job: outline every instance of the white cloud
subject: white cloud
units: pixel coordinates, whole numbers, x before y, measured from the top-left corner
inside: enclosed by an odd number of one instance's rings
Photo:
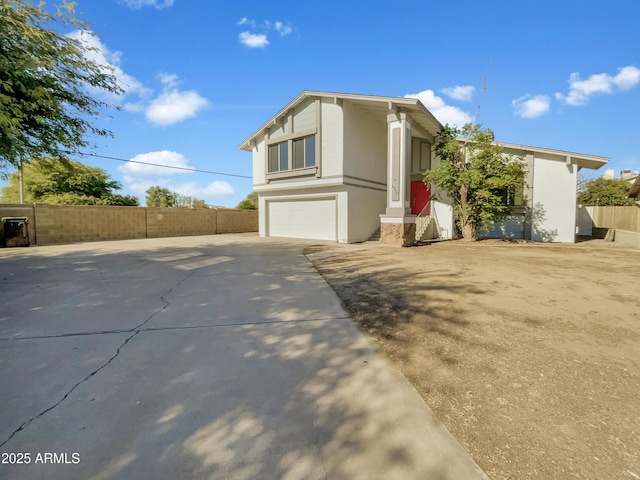
[[[120,96],[89,86],[86,87],[92,94],[110,103],[120,103],[124,97],[137,95],[137,99],[126,102],[123,107],[125,111],[136,113],[144,111],[148,121],[155,125],[162,126],[172,125],[193,117],[200,111],[210,105],[208,100],[195,91],[181,91],[177,89],[179,78],[177,74],[162,72],[157,76],[163,87],[163,92],[151,101],[152,90],[146,87],[134,77],[124,72],[120,66],[122,56],[122,52],[112,52],[102,43],[98,37],[90,32],[78,30],[68,35],[72,39],[81,42],[85,49],[85,57],[100,66],[104,67],[104,71],[114,76],[117,84],[125,93]]]
[[[293,28],[289,22],[276,21],[264,20],[261,24],[257,24],[254,20],[243,16],[237,23],[237,25],[242,26],[249,27],[251,30],[242,31],[239,35],[239,42],[249,48],[263,48],[270,44],[268,38],[268,34],[271,30],[275,30],[281,37],[285,37],[293,32]]]
[[[619,71],[614,77],[606,73],[594,74],[585,80],[581,79],[579,72],[572,73],[569,78],[569,91],[567,95],[560,93],[555,94],[556,99],[565,104],[573,106],[579,106],[587,104],[591,96],[595,94],[612,94],[618,91],[625,91],[636,87],[640,82],[640,69],[633,66],[627,66],[617,70]]]
[[[188,195],[206,199],[208,198],[225,196],[235,193],[234,189],[227,181],[215,181],[208,184],[201,186],[193,182],[187,182],[179,184],[172,188],[171,189],[184,195]]]
[[[243,26],[241,25],[247,25],[251,27],[252,28],[256,28],[256,22],[253,20],[246,17],[242,17],[238,22],[237,25]]]
[[[538,95],[534,96],[527,94],[512,101],[512,105],[515,110],[515,115],[525,118],[530,118],[528,119],[536,118],[545,114],[548,113],[550,106],[550,98],[546,95]]]
[[[129,7],[135,9],[140,9],[147,6],[152,6],[158,9],[161,9],[172,6],[175,0],[121,0],[121,3],[123,3]]]
[[[117,170],[130,177],[143,177],[155,175],[167,175],[191,173],[185,170],[172,169],[159,166],[141,164],[144,163],[149,163],[174,167],[187,168],[193,168],[182,154],[174,151],[164,150],[138,154],[129,160],[133,161],[117,167]],[[132,163],[134,162],[143,162],[141,163]]]
[[[179,83],[179,79],[177,74],[172,74],[161,72],[163,73],[158,74],[158,78],[163,85],[167,88],[172,88],[176,87]]]
[[[239,41],[246,46],[250,48],[262,48],[269,44],[266,34],[258,34],[252,33],[248,31],[244,31],[239,34]]]
[[[209,101],[205,98],[201,96],[195,91],[180,91],[174,88],[173,90],[164,92],[152,101],[146,110],[145,115],[148,121],[157,126],[169,126],[183,121],[196,116],[199,111],[210,105]]]
[[[471,86],[458,86],[445,88],[438,90],[442,93],[453,99],[461,101],[471,101],[475,88],[474,86]]]
[[[151,91],[145,87],[142,83],[132,76],[124,72],[120,66],[122,57],[122,52],[114,51],[110,51],[104,43],[94,34],[88,31],[77,30],[67,35],[68,37],[81,43],[85,50],[84,53],[85,58],[104,68],[104,72],[115,76],[116,84],[125,92],[124,95],[132,95],[136,94],[144,98],[148,97]],[[87,88],[94,94],[110,102],[116,103],[120,100],[119,96],[88,86]]]
[[[184,168],[193,168],[182,154],[174,151],[163,150],[139,154],[133,157],[131,161],[157,164],[155,165],[148,165],[130,162],[117,167],[117,170],[123,173],[123,183],[127,189],[138,195],[143,195],[149,187],[156,185],[182,194],[201,198],[211,203],[212,198],[235,194],[234,188],[227,181],[215,181],[202,185],[193,181],[174,183],[171,178],[172,175],[181,174],[194,175],[194,172],[183,170],[162,167],[161,165]]]
[[[134,113],[138,113],[144,111],[145,107],[143,103],[141,102],[128,102],[123,105],[123,109],[126,111]]]
[[[472,122],[473,118],[471,115],[457,107],[447,105],[442,98],[436,96],[433,90],[428,89],[415,94],[406,94],[405,98],[418,98],[436,118],[443,124],[448,124],[454,126],[461,127],[467,123]]]
[[[281,22],[280,21],[276,21],[274,25],[277,32],[283,37],[291,33],[292,32],[292,28],[289,24],[285,25]]]
[[[633,66],[627,66],[620,69],[618,74],[614,77],[616,86],[621,90],[624,91],[631,89],[638,85],[640,82],[640,69]]]

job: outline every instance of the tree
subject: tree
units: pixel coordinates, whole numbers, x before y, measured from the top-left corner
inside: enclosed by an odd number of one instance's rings
[[[627,197],[632,184],[627,181],[620,179],[612,179],[598,178],[590,180],[586,183],[582,191],[578,193],[577,202],[586,206],[592,206],[596,205],[605,206],[626,206],[635,204],[635,200]]]
[[[236,207],[237,209],[250,210],[257,210],[258,206],[258,194],[255,192],[247,194],[246,198],[241,201]]]
[[[23,174],[25,203],[31,203],[35,202],[53,204],[82,205],[114,205],[137,206],[139,202],[137,197],[113,193],[122,188],[120,183],[114,180],[101,168],[88,166],[76,161],[64,160],[56,160],[47,158],[29,162],[24,165]],[[0,190],[0,201],[8,203],[19,203],[19,193],[20,173],[16,172],[9,176],[9,185]]]
[[[452,200],[454,214],[461,227],[463,238],[475,241],[477,231],[488,228],[492,223],[501,220],[511,212],[511,208],[517,201],[524,187],[525,165],[520,157],[505,154],[494,141],[494,133],[488,129],[481,129],[479,125],[468,124],[461,129],[445,126],[438,136],[435,149],[440,161],[435,169],[425,171],[424,184],[434,184]]]
[[[53,30],[54,25],[69,26],[79,29],[89,36],[86,25],[75,18],[74,4],[64,0],[53,14],[44,9],[44,2],[36,5],[27,0],[0,0],[0,167],[5,167],[9,164],[19,168],[27,159],[48,157],[57,158],[72,154],[89,145],[85,137],[86,133],[96,136],[110,136],[111,132],[93,125],[92,120],[98,117],[100,109],[110,105],[91,96],[86,91],[87,87],[115,94],[123,93],[112,73],[107,67],[90,60],[86,54],[89,48],[79,41]]]
[[[145,191],[146,195],[146,207],[161,207],[166,208],[175,206],[175,194],[168,189],[157,186],[152,186]]]
[[[207,208],[207,205],[205,201],[191,196],[181,194],[159,186],[151,186],[146,191],[146,206],[149,207],[176,208]]]

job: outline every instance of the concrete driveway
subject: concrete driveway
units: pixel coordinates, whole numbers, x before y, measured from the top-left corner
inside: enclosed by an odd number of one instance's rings
[[[212,236],[111,242],[0,250],[0,479],[174,479],[179,478],[256,479],[470,479],[486,477],[397,370],[379,354],[371,339],[354,325],[337,297],[302,254],[303,242],[275,241],[254,236]]]

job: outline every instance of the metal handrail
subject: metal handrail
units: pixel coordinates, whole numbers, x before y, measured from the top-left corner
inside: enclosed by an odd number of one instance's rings
[[[431,199],[429,199],[429,202],[427,202],[420,212],[416,215],[417,219],[419,217],[428,216],[425,214],[424,216],[423,214],[428,208],[431,204]]]

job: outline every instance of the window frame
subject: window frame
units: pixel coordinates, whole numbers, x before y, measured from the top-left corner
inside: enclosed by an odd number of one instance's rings
[[[281,135],[266,140],[266,181],[276,179],[289,177],[318,175],[319,169],[319,153],[318,130],[317,128],[303,130],[289,134]],[[294,168],[295,160],[295,154],[294,141],[303,140],[303,160],[304,166],[299,168]],[[314,148],[313,153],[314,161],[314,165],[307,166],[307,137],[314,137]],[[278,146],[278,157],[277,161],[278,171],[270,171],[272,161],[271,152],[273,146]],[[287,170],[281,170],[282,148],[286,148],[287,154]]]

